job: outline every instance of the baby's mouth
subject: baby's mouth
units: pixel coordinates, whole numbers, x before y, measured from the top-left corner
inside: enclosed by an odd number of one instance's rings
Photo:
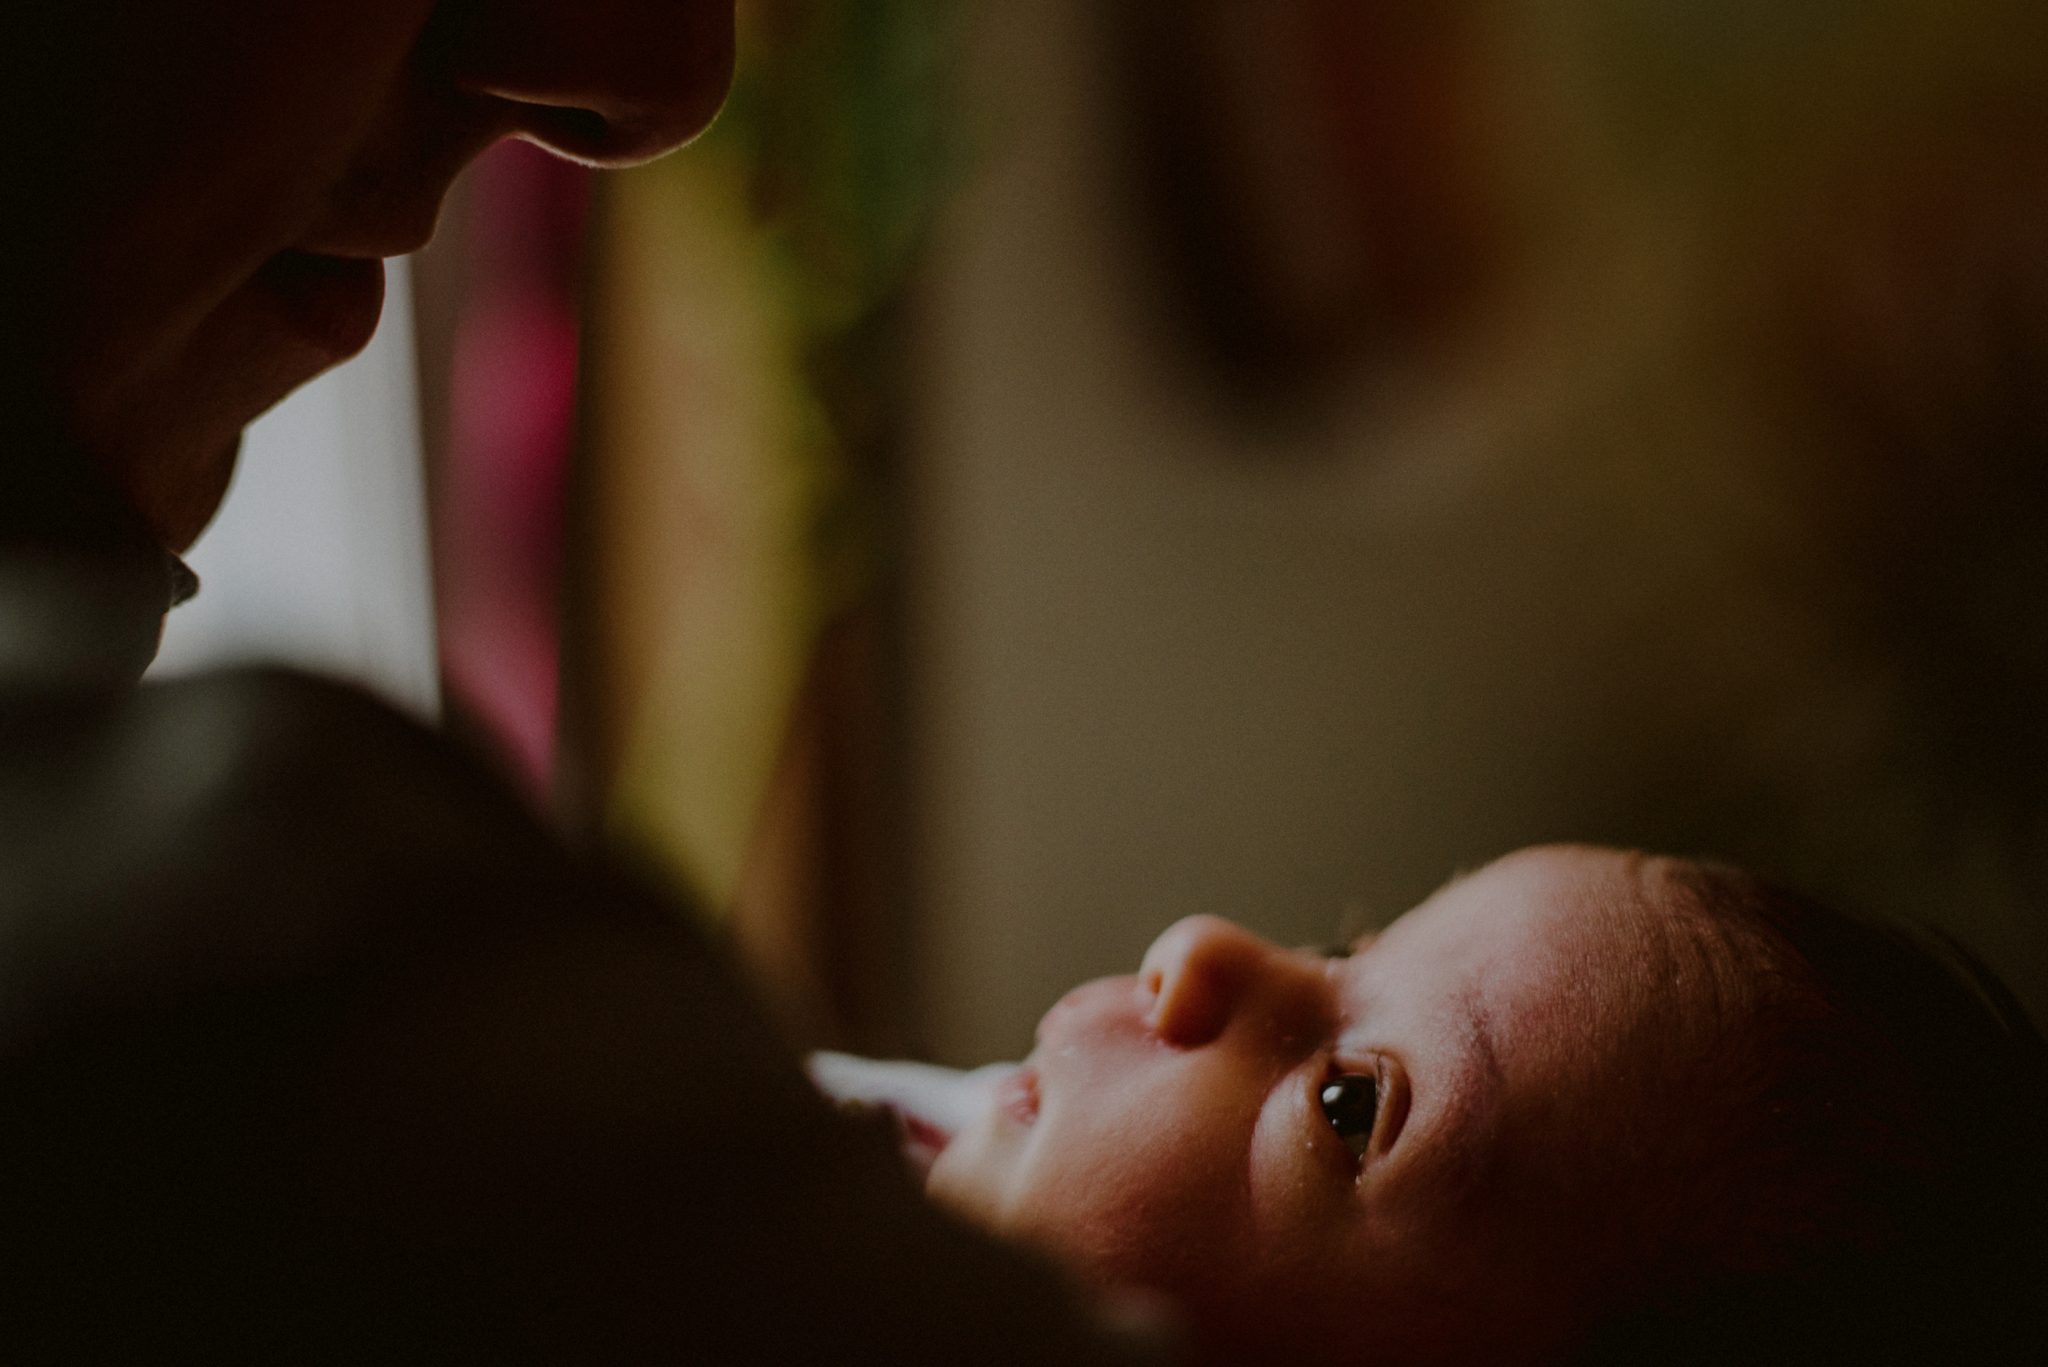
[[[995,1084],[994,1102],[1008,1115],[1022,1125],[1029,1126],[1036,1122],[1040,1108],[1039,1079],[1036,1069],[1027,1064],[1012,1069],[1000,1077]]]
[[[899,1108],[889,1107],[900,1128],[905,1156],[920,1175],[924,1175],[951,1141],[953,1133],[917,1114]]]

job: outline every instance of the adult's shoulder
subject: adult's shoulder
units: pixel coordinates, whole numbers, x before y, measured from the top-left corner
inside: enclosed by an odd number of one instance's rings
[[[472,755],[357,691],[298,674],[249,670],[95,699],[72,695],[3,709],[0,798],[11,838],[0,844],[0,1201],[11,1227],[0,1247],[0,1353],[12,1362],[337,1359],[400,1362],[795,1362],[847,1354],[874,1361],[1109,1364],[1132,1360],[1095,1331],[1045,1268],[946,1220],[909,1185],[885,1137],[836,1114],[808,1085],[764,1014],[677,903],[608,859],[568,848]]]
[[[74,957],[79,972],[110,980],[131,954],[147,960],[138,970],[167,991],[189,971],[220,979],[355,952],[377,937],[418,950],[449,939],[606,920],[673,924],[677,912],[640,883],[567,848],[479,758],[356,688],[282,669],[243,669],[128,690],[54,692],[10,699],[0,711],[0,817],[10,837],[0,849],[0,975],[14,978],[23,1003],[56,989],[18,981],[23,974],[46,979]]]

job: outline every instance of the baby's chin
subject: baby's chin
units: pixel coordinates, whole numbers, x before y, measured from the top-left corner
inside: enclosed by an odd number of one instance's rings
[[[1003,1144],[992,1098],[985,1109],[955,1131],[934,1158],[925,1177],[925,1192],[931,1200],[958,1217],[989,1232],[1006,1237],[1011,1234],[1010,1197],[1017,1180],[1015,1146]]]
[[[1192,1338],[1185,1330],[1189,1318],[1183,1307],[1167,1294],[1118,1276],[1075,1248],[1054,1229],[1039,1228],[1018,1217],[1009,1195],[1014,1180],[997,1155],[970,1140],[947,1145],[932,1165],[926,1179],[926,1195],[943,1210],[986,1233],[1027,1250],[1056,1268],[1102,1323],[1114,1333],[1144,1346],[1149,1356],[1163,1361],[1194,1361],[1184,1347]]]
[[[1001,1186],[995,1179],[987,1159],[970,1140],[956,1138],[939,1152],[925,1176],[925,1192],[928,1198],[954,1215],[991,1233],[1004,1234],[1003,1204],[999,1198]]]

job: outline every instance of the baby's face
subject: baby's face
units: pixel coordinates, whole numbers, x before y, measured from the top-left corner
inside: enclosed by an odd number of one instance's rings
[[[1047,1013],[1025,1069],[941,1155],[929,1179],[933,1195],[1000,1233],[1042,1246],[1103,1285],[1165,1293],[1220,1358],[1255,1347],[1260,1361],[1537,1361],[1582,1325],[1634,1255],[1621,1213],[1644,1206],[1655,1155],[1714,1127],[1704,1101],[1694,1110],[1675,1059],[1710,1048],[1715,1026],[1743,994],[1728,940],[1667,878],[1663,861],[1575,846],[1525,850],[1455,882],[1345,957],[1276,947],[1225,921],[1196,917],[1170,927],[1147,952],[1138,975],[1088,982]]]

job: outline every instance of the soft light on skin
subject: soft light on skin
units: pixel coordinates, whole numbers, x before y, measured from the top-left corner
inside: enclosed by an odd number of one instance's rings
[[[1450,885],[1345,959],[1275,946],[1223,920],[1190,917],[1163,933],[1134,976],[1083,984],[1046,1014],[1031,1060],[1041,1107],[1029,1124],[993,1107],[941,1154],[928,1186],[934,1197],[1000,1233],[1041,1246],[1099,1285],[1167,1293],[1217,1351],[1291,1362],[1532,1362],[1565,1345],[1617,1286],[1640,1248],[1623,1212],[1710,1117],[1675,1102],[1666,1060],[1710,1040],[1734,990],[1730,943],[1651,859],[1579,846],[1520,852]],[[1318,1099],[1329,1077],[1367,1072],[1381,1079],[1379,1122],[1361,1160],[1334,1133]]]
[[[36,124],[10,179],[25,240],[0,267],[13,308],[3,327],[17,427],[56,432],[66,454],[96,462],[173,550],[197,537],[226,489],[243,427],[290,391],[362,347],[376,322],[376,261],[423,245],[454,177],[493,141],[519,136],[592,166],[626,165],[670,151],[705,127],[722,101],[734,61],[732,0],[291,0],[188,0],[172,5],[38,7],[34,42],[0,43],[0,84]]]

